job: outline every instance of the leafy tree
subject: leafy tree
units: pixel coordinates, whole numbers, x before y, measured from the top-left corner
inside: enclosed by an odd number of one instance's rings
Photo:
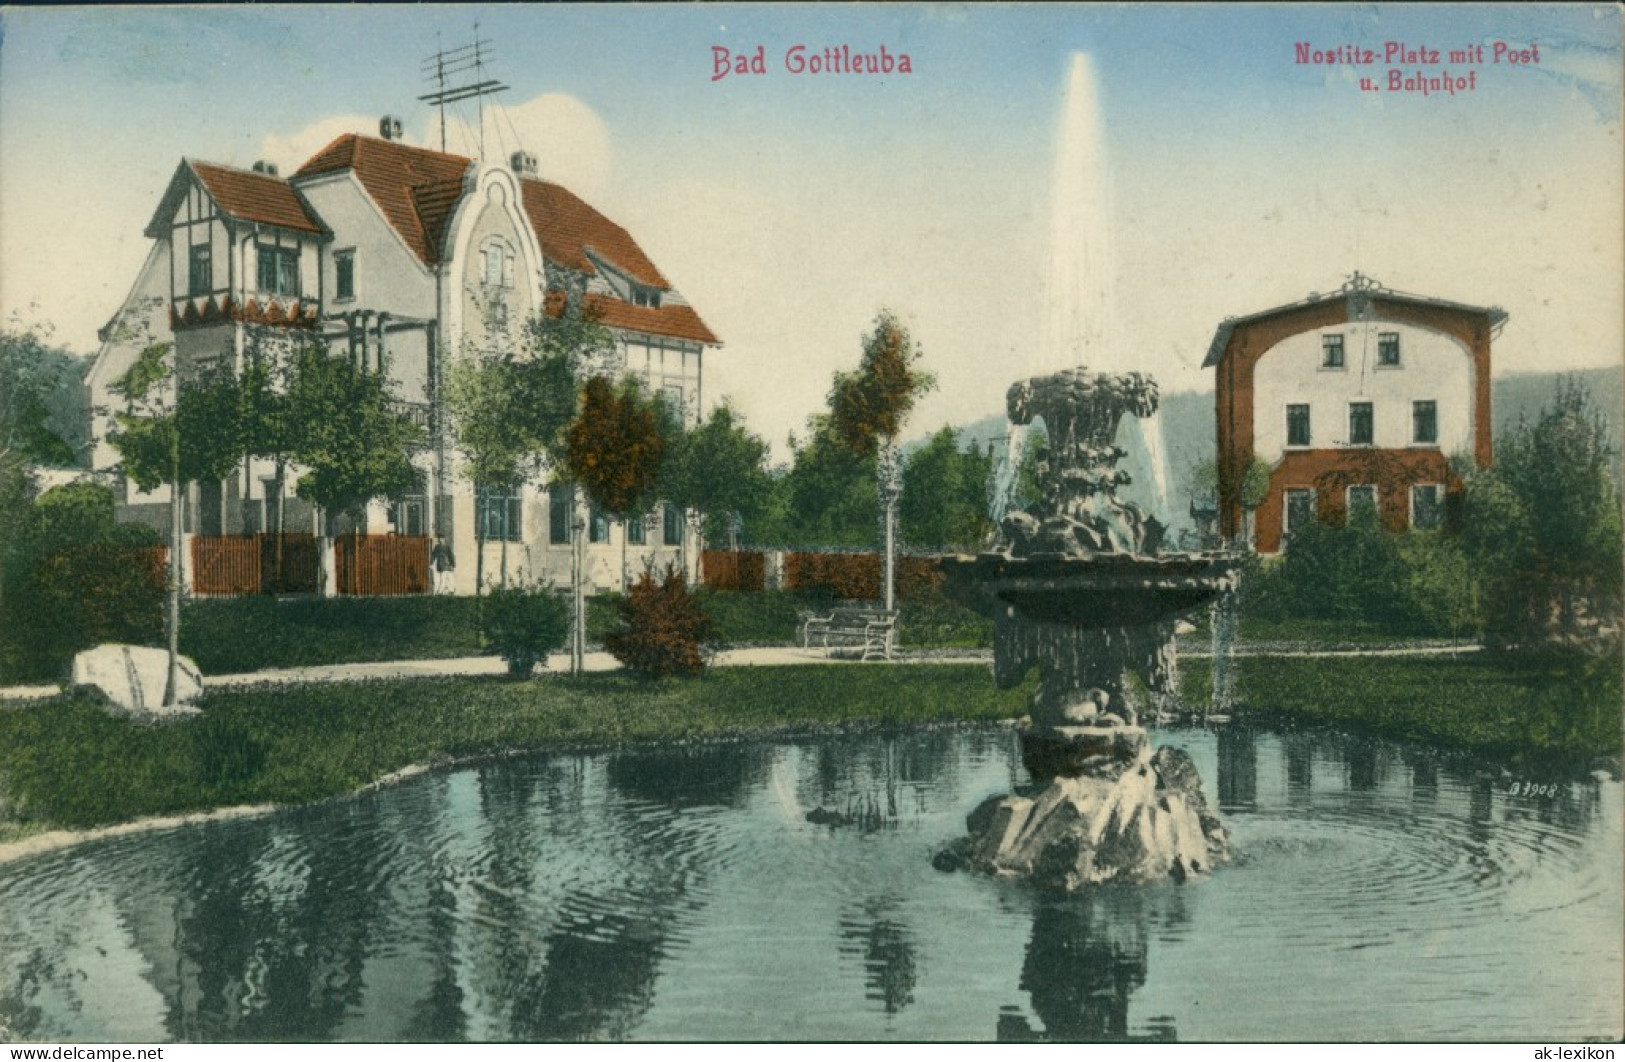
[[[1581,385],[1572,379],[1561,382],[1554,400],[1533,422],[1521,421],[1497,440],[1497,464],[1470,477],[1465,497],[1464,543],[1482,577],[1484,616],[1487,628],[1506,640],[1581,639],[1588,625],[1618,623],[1621,593],[1622,532],[1618,490],[1611,469],[1614,446],[1612,434]]]
[[[510,360],[473,356],[456,361],[449,370],[446,394],[456,442],[465,459],[464,472],[477,489],[511,488],[519,480],[521,465],[529,454],[519,421],[522,415],[516,384],[519,372]],[[475,520],[475,594],[480,598],[484,588],[485,520]]]
[[[783,484],[788,526],[795,537],[794,546],[846,546],[873,544],[876,511],[879,501],[876,456],[861,457],[834,436],[827,418],[814,418],[805,445],[796,446],[792,438],[793,462]]]
[[[294,461],[303,467],[296,493],[332,514],[356,511],[374,497],[402,494],[417,484],[417,473],[410,460],[411,450],[423,440],[423,431],[408,415],[393,408],[385,377],[365,371],[346,358],[331,357],[315,346],[298,350],[288,393]]]
[[[188,483],[218,481],[229,475],[245,448],[242,393],[229,373],[208,373],[182,379],[174,363],[172,343],[153,343],[145,347],[125,374],[111,386],[114,394],[124,399],[124,409],[115,414],[115,427],[107,439],[119,453],[124,474],[148,492],[163,483],[170,486],[169,596],[166,627],[169,656],[169,673],[164,704],[173,704],[178,682],[178,648],[181,586],[182,498]]]
[[[902,489],[896,439],[917,398],[935,385],[933,376],[917,367],[922,354],[892,312],[883,309],[876,319],[871,333],[864,337],[863,354],[858,371],[836,374],[829,396],[832,430],[838,439],[860,457],[878,458],[879,496],[883,511],[885,568],[884,580],[884,606],[890,611],[895,603],[895,528],[897,504]]]
[[[42,326],[23,327],[14,320],[12,326],[0,331],[0,468],[15,468],[21,465],[70,465],[75,459],[74,448],[52,424],[51,399],[68,378],[68,357],[48,344],[48,331]]]
[[[571,478],[579,483],[593,503],[620,519],[639,511],[653,495],[660,474],[665,442],[659,431],[656,406],[635,379],[625,379],[618,386],[601,376],[594,376],[583,387],[579,412],[565,434],[564,465]]]
[[[751,526],[771,509],[774,486],[767,468],[768,445],[759,437],[749,432],[732,408],[725,402],[713,409],[705,424],[692,431],[667,431],[668,455],[662,471],[661,493],[672,503],[707,514],[707,539],[715,541],[725,537],[733,549],[739,548],[739,525]]]
[[[904,540],[914,546],[937,551],[975,552],[993,528],[987,510],[987,484],[992,471],[992,459],[971,444],[960,452],[953,429],[944,427],[906,460],[899,510]]]

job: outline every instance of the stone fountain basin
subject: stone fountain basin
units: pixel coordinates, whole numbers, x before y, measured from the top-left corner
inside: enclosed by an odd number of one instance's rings
[[[1010,614],[1010,608],[1026,619],[1081,628],[1131,627],[1168,620],[1207,603],[1235,584],[1241,559],[1230,553],[1211,552],[1140,556],[1121,554],[1074,555],[1042,553],[1019,558],[997,553],[942,558],[941,567],[945,575],[944,592],[979,613],[994,617]]]

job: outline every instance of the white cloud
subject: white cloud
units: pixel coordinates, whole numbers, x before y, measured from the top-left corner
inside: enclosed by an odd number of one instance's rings
[[[379,135],[380,116],[365,116],[352,114],[323,119],[290,134],[269,134],[260,141],[259,157],[277,164],[283,175],[290,175],[309,158],[340,136],[349,133],[358,133],[373,136]],[[415,142],[408,138],[402,138],[409,142]]]

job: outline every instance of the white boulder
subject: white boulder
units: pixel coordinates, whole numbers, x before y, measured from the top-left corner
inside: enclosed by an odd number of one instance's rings
[[[80,652],[73,659],[72,684],[94,686],[102,691],[113,704],[129,712],[160,716],[198,715],[199,709],[186,706],[201,695],[203,688],[202,676],[194,662],[184,657],[179,657],[176,705],[166,707],[164,703],[168,674],[168,653],[165,649],[109,643]]]

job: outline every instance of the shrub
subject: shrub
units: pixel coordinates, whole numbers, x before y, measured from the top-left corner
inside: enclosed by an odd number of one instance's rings
[[[570,608],[564,596],[539,585],[496,586],[489,593],[484,604],[484,629],[488,650],[503,658],[512,677],[524,677],[530,675],[538,662],[544,662],[548,653],[564,646],[568,636]]]
[[[7,602],[8,621],[15,620],[23,657],[18,670],[34,677],[46,677],[62,671],[76,652],[107,642],[155,645],[162,642],[164,629],[163,609],[166,586],[161,550],[109,541],[92,541],[55,552],[37,560],[18,594]]]
[[[669,565],[659,581],[651,568],[646,568],[626,598],[616,604],[620,626],[603,637],[607,650],[631,672],[649,678],[673,675],[696,675],[704,672],[708,654],[704,644],[711,638],[712,621],[686,586],[681,572]]]

